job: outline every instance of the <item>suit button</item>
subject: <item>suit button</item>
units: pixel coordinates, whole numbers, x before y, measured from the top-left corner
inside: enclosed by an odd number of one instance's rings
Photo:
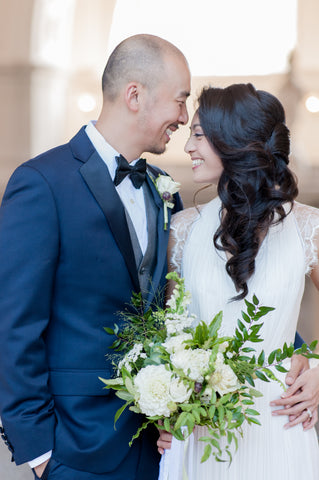
[[[145,266],[144,268],[143,266],[140,270],[140,274],[143,275],[145,274],[146,270]]]

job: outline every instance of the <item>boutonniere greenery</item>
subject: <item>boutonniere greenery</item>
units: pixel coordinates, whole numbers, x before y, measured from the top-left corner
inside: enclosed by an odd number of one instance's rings
[[[159,175],[154,182],[157,190],[163,202],[164,206],[164,230],[167,230],[168,220],[168,208],[174,208],[174,200],[173,195],[179,191],[181,184],[177,182],[173,181],[172,177],[165,175]]]

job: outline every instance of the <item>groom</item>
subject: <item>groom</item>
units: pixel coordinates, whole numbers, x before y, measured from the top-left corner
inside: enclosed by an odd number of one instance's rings
[[[104,389],[98,377],[109,377],[112,373],[111,361],[105,356],[112,341],[104,332],[103,327],[112,327],[116,319],[115,313],[124,309],[130,301],[132,291],[142,291],[146,307],[165,286],[166,254],[169,228],[164,228],[163,202],[154,184],[160,170],[138,159],[145,152],[163,154],[172,133],[188,121],[186,101],[190,91],[190,73],[185,57],[175,46],[160,38],[149,35],[137,35],[124,40],[110,56],[103,75],[103,106],[98,121],[82,128],[68,144],[57,147],[20,166],[14,173],[6,189],[0,214],[0,414],[3,424],[1,432],[16,464],[28,462],[34,470],[35,478],[67,480],[153,480],[158,476],[156,438],[149,431],[129,449],[128,442],[141,424],[139,416],[128,412],[122,415],[114,431],[114,414],[122,403],[114,394]],[[174,212],[182,208],[180,197],[176,195]]]

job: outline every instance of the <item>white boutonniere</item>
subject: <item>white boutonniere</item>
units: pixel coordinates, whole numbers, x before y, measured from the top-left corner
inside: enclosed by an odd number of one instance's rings
[[[155,181],[155,185],[157,190],[160,195],[164,205],[164,230],[168,229],[167,228],[168,220],[168,208],[174,208],[174,200],[173,195],[179,191],[181,184],[177,182],[173,181],[172,177],[165,175],[159,175]]]

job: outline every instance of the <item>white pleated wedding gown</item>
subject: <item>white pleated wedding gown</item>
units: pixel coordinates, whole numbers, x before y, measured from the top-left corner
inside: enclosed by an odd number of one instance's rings
[[[259,419],[262,425],[244,425],[243,438],[239,439],[238,449],[233,456],[232,464],[217,462],[212,455],[204,464],[200,462],[205,444],[196,440],[206,434],[206,427],[196,427],[186,453],[174,438],[170,454],[170,461],[162,462],[160,480],[181,480],[185,478],[192,480],[302,480],[319,480],[319,455],[317,435],[315,429],[304,431],[301,424],[287,430],[283,428],[288,417],[272,417],[269,402],[281,396],[282,389],[277,382],[266,383],[258,380],[255,387],[263,393],[263,397],[256,399],[256,408],[260,413]],[[256,259],[256,271],[248,283],[249,290],[248,301],[255,294],[262,305],[275,307],[274,311],[265,316],[261,334],[264,341],[253,345],[257,352],[264,349],[267,355],[273,350],[294,341],[299,311],[305,283],[305,276],[318,261],[313,238],[319,227],[319,210],[296,203],[293,210],[280,225],[271,227],[261,246]],[[191,312],[196,314],[197,318],[209,323],[215,314],[223,309],[223,320],[220,335],[233,335],[242,310],[246,311],[244,301],[228,302],[236,293],[233,282],[225,271],[226,255],[214,249],[213,236],[219,225],[219,212],[221,205],[219,198],[215,198],[198,212],[194,207],[175,214],[172,224],[172,234],[175,239],[175,245],[171,254],[171,264],[185,279],[186,289],[190,291],[192,296]],[[187,470],[187,477],[183,477],[183,460]],[[285,374],[275,373],[284,381]]]

